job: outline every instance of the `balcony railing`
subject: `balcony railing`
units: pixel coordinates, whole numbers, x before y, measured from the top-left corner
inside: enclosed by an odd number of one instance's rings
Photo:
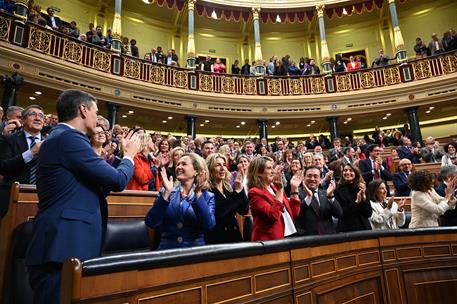
[[[286,96],[328,94],[378,88],[436,77],[457,72],[457,52],[448,53],[413,61],[403,64],[396,64],[383,67],[359,70],[355,72],[339,73],[327,75],[279,77],[260,77],[209,73],[153,63],[129,56],[118,54],[112,51],[89,44],[57,32],[29,23],[25,24],[18,22],[13,17],[0,15],[0,39],[25,48],[95,70],[148,83],[186,90],[214,93],[237,95]]]

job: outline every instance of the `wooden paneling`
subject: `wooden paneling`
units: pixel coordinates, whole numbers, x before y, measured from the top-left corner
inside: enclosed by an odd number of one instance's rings
[[[383,303],[382,298],[382,287],[379,278],[372,278],[341,286],[337,288],[317,295],[317,303],[335,304],[339,303],[358,304],[370,304]]]

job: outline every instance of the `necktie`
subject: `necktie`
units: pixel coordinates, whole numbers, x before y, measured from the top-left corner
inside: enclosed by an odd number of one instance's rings
[[[310,203],[312,207],[318,216],[320,216],[320,209],[318,199],[316,197],[317,192],[315,191],[313,191],[313,195],[311,201],[311,203]]]
[[[377,163],[374,160],[373,162],[374,178],[375,179],[379,179],[380,177],[379,171],[379,167]]]
[[[38,161],[38,157],[36,156],[32,158],[32,159],[29,163],[30,170],[29,183],[32,184],[36,184],[37,178]],[[36,145],[36,141],[38,138],[34,136],[30,136],[28,137],[30,140],[30,150]]]

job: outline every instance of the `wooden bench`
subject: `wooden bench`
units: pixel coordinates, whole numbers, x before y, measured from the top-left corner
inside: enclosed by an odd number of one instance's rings
[[[4,285],[6,264],[10,250],[13,233],[16,227],[20,224],[33,218],[37,211],[38,196],[36,192],[36,187],[32,185],[25,185],[17,183],[12,185],[9,203],[8,211],[2,220],[0,226],[0,299],[2,298]],[[109,218],[122,219],[143,219],[158,195],[158,192],[138,191],[126,190],[122,192],[111,193],[107,198]]]
[[[421,163],[419,164],[414,164],[415,171],[416,170],[424,170],[429,172],[438,174],[441,168],[441,163]]]

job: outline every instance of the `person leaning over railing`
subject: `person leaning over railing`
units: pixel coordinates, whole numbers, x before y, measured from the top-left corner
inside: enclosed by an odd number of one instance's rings
[[[447,186],[444,197],[437,194],[433,187],[433,175],[429,172],[421,170],[412,172],[412,173],[409,177],[409,183],[412,190],[411,209],[411,221],[408,228],[431,227],[435,227],[439,225],[438,222],[439,216],[444,214],[448,209],[454,209],[457,201],[454,195],[457,182],[457,177],[454,177]]]
[[[148,212],[145,219],[146,225],[161,234],[159,249],[179,248],[205,245],[204,234],[213,229],[216,225],[215,214],[215,201],[214,194],[208,191],[210,187],[208,176],[208,168],[203,158],[194,153],[186,153],[179,160],[176,166],[176,177],[178,182],[176,186],[173,186],[173,178],[167,178],[165,167],[161,168],[160,174],[162,178],[162,188],[159,196]]]
[[[405,224],[405,216],[404,207],[406,199],[402,199],[397,205],[393,196],[387,199],[387,194],[388,192],[386,184],[382,179],[378,179],[370,182],[367,188],[372,210],[372,214],[369,219],[372,229],[397,229]]]
[[[252,234],[252,241],[281,239],[296,233],[296,229],[293,220],[299,215],[300,209],[300,201],[298,195],[298,187],[302,180],[298,176],[294,176],[291,180],[291,199],[289,200],[284,193],[282,168],[275,169],[273,160],[268,157],[257,157],[251,161],[248,171],[248,185],[249,189],[248,196],[250,206],[254,222]]]
[[[249,205],[243,185],[243,181],[244,177],[247,173],[247,169],[240,165],[235,179],[234,188],[230,185],[231,179],[231,175],[226,166],[227,160],[225,156],[219,153],[213,153],[208,156],[206,160],[208,167],[211,187],[211,191],[215,197],[215,207],[216,227],[211,231],[206,234],[206,242],[210,244],[239,242],[243,240],[236,218],[236,214],[245,215],[249,212]]]

